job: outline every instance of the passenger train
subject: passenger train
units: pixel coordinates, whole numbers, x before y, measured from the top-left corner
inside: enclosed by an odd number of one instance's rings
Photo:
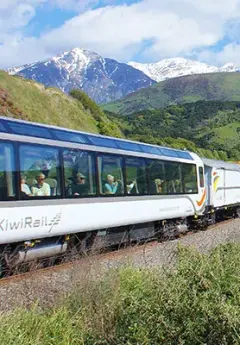
[[[35,259],[54,256],[65,252],[78,245],[79,250],[95,243],[116,244],[153,238],[171,238],[194,228],[206,228],[208,224],[223,216],[226,212],[233,216],[240,215],[240,165],[201,158],[195,153],[120,139],[113,138],[3,117],[0,117],[0,244],[2,264],[12,266]]]

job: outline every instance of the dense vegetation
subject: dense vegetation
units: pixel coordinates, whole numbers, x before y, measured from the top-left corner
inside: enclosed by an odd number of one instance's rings
[[[229,159],[240,160],[240,102],[198,101],[199,102],[170,106],[164,109],[137,112],[127,116],[116,115],[108,113],[108,116],[112,116],[122,130],[125,136],[137,140],[155,144],[172,146],[176,148],[187,149],[198,153],[202,156],[219,159]]]
[[[61,306],[45,312],[40,312],[37,307],[30,311],[18,311],[0,317],[0,345],[39,345],[137,345],[162,344],[171,345],[175,344],[198,345],[202,344],[214,345],[218,344],[225,345],[239,344],[240,338],[240,290],[239,286],[240,276],[240,244],[221,246],[212,251],[210,255],[203,255],[190,249],[179,248],[179,259],[175,270],[158,270],[126,268],[109,272],[101,281],[83,282],[68,299],[65,299]]]
[[[138,112],[128,116],[117,115],[103,112],[85,93],[79,90],[72,90],[69,97],[57,89],[47,87],[33,81],[25,80],[17,76],[10,76],[4,72],[0,72],[0,111],[2,115],[38,122],[56,125],[63,127],[98,133],[118,137],[126,137],[136,140],[183,149],[188,149],[210,158],[240,160],[240,145],[239,141],[240,121],[240,102],[199,102],[175,106],[171,106],[164,109]]]
[[[91,132],[99,133],[116,136],[123,136],[119,130],[97,106],[88,106],[87,101],[83,102],[68,96],[56,88],[47,88],[43,85],[29,80],[25,80],[18,76],[9,76],[6,72],[0,71],[0,114],[5,116],[14,117],[26,120],[54,125]],[[72,94],[77,98],[77,93]]]
[[[240,73],[236,72],[237,73],[216,73],[197,75],[193,75],[175,78],[166,80],[146,89],[142,89],[129,95],[121,100],[104,105],[103,109],[108,111],[125,115],[133,113],[142,110],[150,110],[163,108],[175,104],[195,102],[199,100],[212,101],[210,100],[231,101],[240,101]]]

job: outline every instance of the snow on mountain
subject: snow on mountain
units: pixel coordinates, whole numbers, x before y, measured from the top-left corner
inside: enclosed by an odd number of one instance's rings
[[[171,58],[169,59],[165,59],[160,61],[156,63],[145,64],[133,62],[129,62],[128,64],[133,67],[140,70],[152,79],[158,82],[171,78],[188,75],[194,74],[198,74],[220,72],[234,72],[240,70],[232,63],[227,64],[220,68],[196,61],[182,58]]]
[[[26,64],[18,67],[14,67],[7,69],[7,71],[10,75],[14,75],[19,73],[20,72],[24,69],[31,67],[31,66],[35,64],[33,63],[29,64]]]
[[[28,79],[32,79],[48,86],[58,87],[64,92],[68,93],[72,88],[79,88],[86,92],[90,97],[98,103],[106,103],[123,97],[144,87],[148,87],[156,83],[142,72],[126,64],[118,62],[112,59],[104,58],[93,52],[78,48],[76,48],[70,51],[64,52],[48,60],[8,70],[9,74],[17,74]]]
[[[234,63],[228,63],[224,65],[218,70],[221,72],[239,72],[240,70]]]

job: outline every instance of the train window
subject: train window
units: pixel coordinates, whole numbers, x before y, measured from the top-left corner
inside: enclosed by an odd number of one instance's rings
[[[51,134],[47,128],[44,128],[39,126],[35,126],[27,124],[13,122],[11,121],[7,121],[7,123],[14,133],[22,135],[32,136],[36,137],[40,137],[49,139],[53,139],[52,138]]]
[[[199,172],[200,186],[202,189],[204,186],[204,176],[203,167],[199,167]]]
[[[29,145],[20,145],[20,158],[21,180],[21,197],[23,198],[35,196],[33,197],[55,197],[61,195],[60,180],[60,175],[59,152],[57,149],[50,147],[45,146]]]
[[[183,193],[182,173],[182,165],[181,163],[173,162],[166,162],[166,160],[164,164],[165,170],[165,181],[166,185],[165,187],[167,191],[167,194],[176,194]]]
[[[160,149],[156,147],[153,146],[141,145],[141,149],[142,147],[143,152],[147,153],[154,154],[158,155],[161,154]]]
[[[88,140],[89,138],[92,143],[93,144],[99,146],[107,147],[112,148],[117,148],[117,145],[114,139],[110,139],[96,136],[92,136],[88,135]]]
[[[122,162],[122,158],[114,155],[99,155],[98,158],[98,174],[100,191],[101,195],[123,195],[124,193],[123,175]]]
[[[133,195],[136,194],[147,194],[147,186],[146,171],[146,167],[145,160],[140,158],[126,158],[125,160],[126,176],[126,186],[127,194]]]
[[[178,158],[179,157],[185,159],[192,160],[193,160],[193,159],[189,152],[185,151],[177,151]]]
[[[52,129],[53,134],[55,135],[58,140],[73,142],[85,144],[88,144],[88,141],[85,135],[77,133],[65,131],[64,130],[60,130]]]
[[[120,149],[132,151],[142,152],[141,147],[142,146],[137,143],[129,142],[118,140],[116,140],[117,143]]]
[[[7,200],[14,199],[16,194],[15,177],[16,174],[14,160],[14,153],[13,146],[10,144],[0,143],[0,200],[3,201]]]
[[[163,155],[170,157],[178,157],[177,152],[174,150],[167,148],[161,147],[160,149]]]
[[[6,128],[5,127],[1,121],[0,123],[0,132],[7,132]]]
[[[197,173],[196,166],[192,164],[182,164],[182,171],[183,185],[184,193],[188,193],[186,194],[192,193],[196,193],[198,192],[197,181]]]
[[[80,150],[71,150],[67,149],[69,150],[64,150],[63,154],[64,170],[65,189],[67,197],[81,197],[92,196],[96,195],[96,173],[94,159],[94,155],[88,152]]]
[[[163,162],[159,160],[149,160],[148,162],[148,166],[149,186],[149,192],[151,195],[160,194],[166,194],[167,192],[166,184],[165,171],[164,162]]]

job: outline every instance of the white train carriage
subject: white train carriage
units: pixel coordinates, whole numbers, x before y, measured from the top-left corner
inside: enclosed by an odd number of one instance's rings
[[[206,185],[207,187],[206,204],[207,209],[213,211],[214,215],[217,211],[217,213],[221,214],[223,210],[229,209],[230,211],[234,210],[238,213],[240,213],[239,207],[240,203],[240,165],[238,164],[230,163],[222,161],[215,160],[203,158],[202,160],[204,164],[205,175]]]
[[[147,238],[156,235],[157,231],[168,234],[186,231],[192,220],[204,214],[207,189],[204,182],[203,161],[194,153],[97,135],[0,117],[0,245],[3,252],[8,245],[8,261],[14,251],[16,262],[53,255],[67,250],[73,238],[83,243],[90,237],[98,238],[100,236],[110,243]]]

